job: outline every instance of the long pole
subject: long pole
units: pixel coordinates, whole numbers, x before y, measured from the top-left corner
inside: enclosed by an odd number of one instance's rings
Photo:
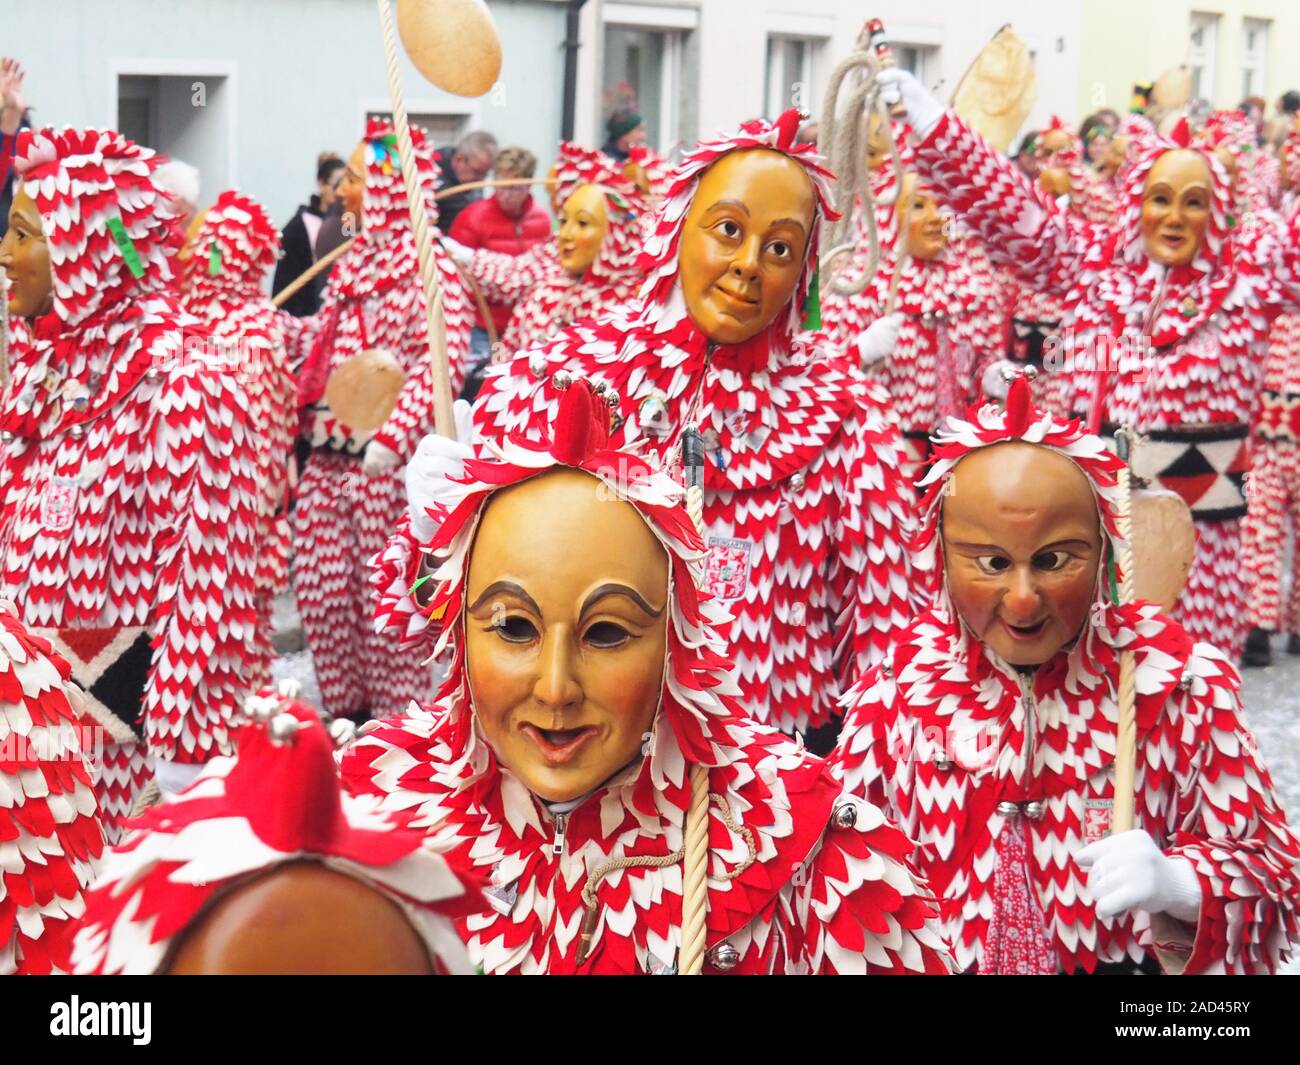
[[[1112,818],[1112,833],[1116,834],[1133,829],[1135,817],[1136,725],[1136,666],[1132,649],[1122,649],[1119,654],[1118,714]],[[1134,601],[1134,560],[1132,547],[1131,474],[1131,452],[1134,441],[1129,429],[1120,429],[1116,435],[1117,453],[1124,463],[1117,477],[1119,492],[1117,523],[1122,545],[1118,562],[1121,572],[1120,603],[1127,606]]]
[[[435,427],[440,436],[455,438],[455,428],[452,410],[452,396],[441,292],[434,258],[425,202],[401,88],[395,27],[389,0],[377,0],[382,30],[387,73],[403,181],[406,191],[420,274],[425,294],[426,324],[433,387]]]

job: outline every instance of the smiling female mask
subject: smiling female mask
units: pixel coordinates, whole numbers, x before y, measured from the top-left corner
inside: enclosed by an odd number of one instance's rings
[[[577,470],[559,470],[503,491],[488,505],[476,537],[470,563],[465,623],[466,655],[475,715],[483,734],[501,762],[535,794],[548,802],[572,801],[597,788],[640,755],[655,718],[664,681],[669,560],[636,508],[616,499],[593,476]]]

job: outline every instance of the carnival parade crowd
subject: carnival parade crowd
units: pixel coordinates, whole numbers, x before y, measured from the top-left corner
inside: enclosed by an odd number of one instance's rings
[[[5,302],[0,434],[0,973],[1048,974],[1276,972],[1300,940],[1300,848],[1249,729],[1238,668],[1268,664],[1275,633],[1300,655],[1300,584],[1287,573],[1300,515],[1300,98],[1290,93],[1267,128],[1262,100],[1231,110],[1165,113],[1140,92],[1130,112],[1054,121],[1002,152],[901,68],[873,70],[884,107],[863,125],[861,182],[847,194],[808,117],[794,110],[704,138],[671,161],[648,149],[639,114],[613,113],[602,150],[561,142],[553,162],[475,131],[447,149],[372,118],[347,156],[321,155],[314,198],[280,231],[254,196],[236,188],[201,197],[193,170],[109,130],[29,127],[17,61],[0,60]],[[1130,527],[1138,495],[1186,521],[1187,564],[1168,600],[1127,595],[1148,555]],[[272,678],[272,604],[292,586],[319,683],[319,707]],[[430,324],[443,332],[456,426],[435,433]],[[413,172],[434,237],[423,265],[407,194]],[[1136,763],[1116,780],[1127,711]],[[437,284],[440,318],[427,313],[424,269]]]

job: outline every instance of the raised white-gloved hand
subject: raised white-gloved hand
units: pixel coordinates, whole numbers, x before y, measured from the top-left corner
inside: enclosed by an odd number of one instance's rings
[[[446,502],[452,493],[451,479],[462,475],[465,461],[473,456],[471,406],[467,400],[458,400],[452,405],[457,436],[455,440],[435,434],[426,435],[420,442],[405,471],[406,489],[412,532],[422,542],[429,541],[437,530],[437,525],[426,511],[434,502]]]
[[[363,473],[368,477],[373,478],[387,473],[397,468],[401,464],[400,456],[385,445],[372,439],[366,446],[362,466]]]
[[[904,317],[902,312],[895,312],[875,320],[860,336],[857,342],[860,364],[863,369],[890,356],[896,349],[900,330]]]
[[[170,801],[191,784],[206,766],[202,763],[181,763],[160,757],[155,757],[154,776],[164,802]]]
[[[881,88],[882,99],[890,106],[901,102],[906,110],[911,125],[918,141],[923,140],[938,123],[946,111],[944,105],[934,98],[915,76],[906,70],[895,67],[882,70],[877,74],[876,82]]]
[[[439,238],[444,248],[456,263],[462,266],[468,265],[473,258],[474,250],[464,245],[444,234]]]
[[[982,375],[981,388],[984,395],[988,398],[1001,401],[1006,399],[1009,389],[1008,373],[1019,373],[1020,365],[1008,359],[998,359],[986,367]]]
[[[1183,858],[1166,856],[1146,831],[1135,829],[1095,841],[1076,854],[1075,859],[1079,866],[1088,871],[1088,888],[1094,899],[1097,916],[1108,918],[1137,910],[1153,913],[1165,913],[1180,921],[1195,925],[1199,917],[1202,893],[1199,879],[1190,862]]]

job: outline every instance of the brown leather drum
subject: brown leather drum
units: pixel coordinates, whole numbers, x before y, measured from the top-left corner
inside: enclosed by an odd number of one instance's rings
[[[1160,487],[1133,490],[1131,508],[1134,562],[1134,585],[1136,598],[1157,603],[1166,611],[1172,608],[1185,584],[1194,559],[1196,536],[1191,512],[1184,500],[1175,492]]]
[[[363,434],[375,432],[384,424],[394,408],[406,378],[402,367],[391,353],[382,349],[367,349],[349,359],[330,373],[324,392],[324,399],[334,416],[355,432]]]

